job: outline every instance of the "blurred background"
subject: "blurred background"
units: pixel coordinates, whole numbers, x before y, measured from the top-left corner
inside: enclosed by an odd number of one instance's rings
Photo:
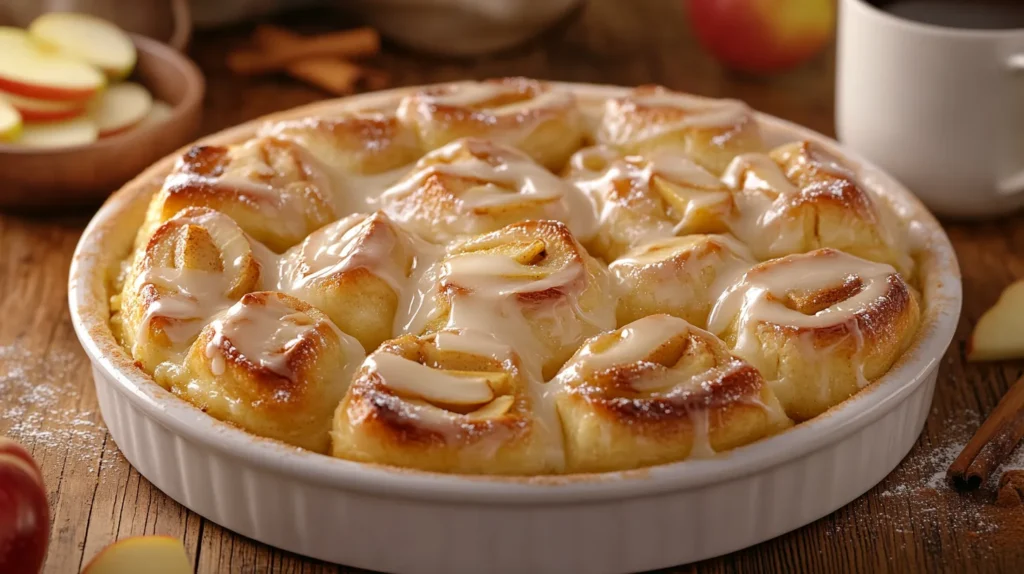
[[[696,2],[692,5],[723,6],[716,11],[688,9],[685,0],[357,0],[336,1],[228,0],[213,2],[194,0],[187,3],[193,25],[186,53],[198,63],[208,81],[202,132],[212,131],[270,112],[335,95],[279,72],[242,77],[230,72],[227,62],[230,52],[251,47],[253,28],[269,22],[299,34],[314,35],[367,26],[379,31],[384,41],[380,52],[358,63],[377,72],[372,82],[355,87],[353,91],[462,79],[517,75],[556,80],[634,85],[652,82],[699,94],[742,98],[758,109],[831,134],[833,59],[830,55],[835,16],[835,0],[787,0],[783,2]],[[123,28],[166,41],[174,35],[174,1],[162,0],[8,0],[0,3],[0,20],[24,27],[42,12],[53,10],[86,11],[109,19]],[[716,53],[714,44],[719,37],[731,38],[730,45],[739,47],[739,54]],[[783,53],[773,61],[762,62],[767,45]]]

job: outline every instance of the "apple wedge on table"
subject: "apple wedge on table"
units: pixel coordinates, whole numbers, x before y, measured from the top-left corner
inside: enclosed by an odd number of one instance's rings
[[[0,91],[24,97],[55,101],[84,101],[98,93],[107,83],[103,73],[91,65],[41,48],[23,31],[15,28],[0,27]]]
[[[1002,293],[995,305],[983,314],[976,325],[968,344],[968,359],[972,361],[988,361],[1024,358],[1024,280],[1019,280],[1007,287]]]
[[[118,80],[127,77],[135,66],[137,56],[134,45],[128,35],[112,23],[91,15],[75,13],[51,12],[40,16],[29,25],[28,32],[37,42],[69,58],[80,60],[101,70],[112,80]]]
[[[83,570],[81,574],[192,574],[193,570],[182,542],[172,536],[139,536],[122,539],[105,548],[90,561]]]

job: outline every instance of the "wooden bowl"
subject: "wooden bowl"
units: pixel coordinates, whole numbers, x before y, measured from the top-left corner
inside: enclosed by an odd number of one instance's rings
[[[132,129],[87,145],[53,149],[30,148],[0,144],[0,209],[24,209],[78,207],[97,204],[151,164],[192,140],[199,129],[205,83],[201,72],[193,62],[167,45],[139,35],[132,35],[138,54],[137,64],[130,79],[144,85],[156,99],[165,101],[172,106],[172,115],[161,123]]]

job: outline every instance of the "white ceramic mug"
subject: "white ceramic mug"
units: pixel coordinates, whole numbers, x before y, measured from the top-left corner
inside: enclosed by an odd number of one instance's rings
[[[861,0],[841,0],[837,44],[836,125],[838,139],[897,177],[939,215],[973,218],[1007,214],[1024,205],[1024,28],[989,30],[949,28],[902,19]]]

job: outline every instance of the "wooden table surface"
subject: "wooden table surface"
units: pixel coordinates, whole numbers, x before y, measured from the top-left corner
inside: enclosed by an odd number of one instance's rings
[[[182,538],[199,572],[354,572],[267,547],[223,529],[186,510],[153,487],[129,465],[103,427],[86,358],[73,332],[66,303],[67,272],[73,248],[90,214],[83,212],[54,218],[0,215],[0,432],[23,442],[41,464],[48,489],[53,523],[46,572],[71,573],[114,540],[141,534],[167,534]],[[1024,572],[1024,509],[993,506],[991,490],[965,497],[944,487],[940,476],[960,447],[1024,367],[1024,363],[967,364],[964,359],[965,339],[976,320],[1011,280],[1024,277],[1024,216],[994,222],[946,225],[963,270],[964,310],[955,340],[942,363],[934,406],[923,435],[907,459],[877,487],[846,507],[806,527],[739,553],[668,571],[677,572]],[[471,62],[429,58],[390,45],[373,64],[391,73],[394,85],[509,75],[631,85],[652,82],[705,95],[738,97],[759,109],[828,134],[833,132],[833,58],[830,50],[797,72],[765,80],[744,79],[724,72],[698,49],[689,32],[678,0],[593,0],[527,46]],[[250,26],[197,34],[190,51],[208,77],[204,130],[210,132],[267,113],[326,97],[322,93],[279,76],[244,80],[230,75],[223,64],[226,51],[245,42]],[[282,22],[307,32],[356,24],[329,11],[291,15]]]

